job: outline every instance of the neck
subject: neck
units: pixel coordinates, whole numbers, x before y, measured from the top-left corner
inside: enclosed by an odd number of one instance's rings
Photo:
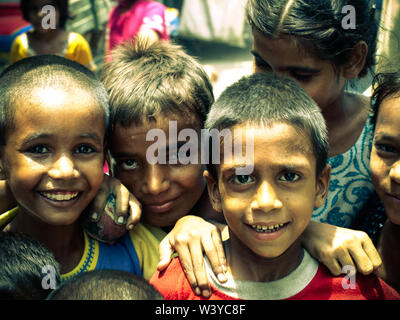
[[[286,276],[296,269],[302,260],[303,256],[303,251],[300,240],[298,240],[294,243],[280,256],[273,258],[265,258],[257,255],[246,246],[230,231],[230,251],[227,258],[228,269],[230,269],[232,275],[235,280],[242,280],[258,282],[268,282],[278,280]]]
[[[69,264],[64,261],[69,261],[73,262],[71,258],[73,256],[79,255],[83,252],[84,242],[82,230],[78,221],[70,225],[64,226],[58,226],[50,225],[27,213],[20,207],[18,214],[11,224],[11,231],[23,233],[37,240],[53,253],[55,258],[60,264],[62,273],[65,273],[64,264],[67,269],[71,268]]]
[[[40,32],[36,30],[33,31],[32,34],[34,36],[35,40],[38,40],[42,42],[48,42],[53,40],[60,36],[60,34],[64,34],[64,30],[60,28],[56,28],[56,29],[47,30],[46,32]]]
[[[342,120],[347,117],[345,103],[346,105],[345,93],[343,89],[341,93],[337,98],[337,99],[333,101],[322,110],[322,113],[327,124],[328,130],[329,133],[329,127],[335,126],[334,125],[338,122],[344,121]]]
[[[195,205],[189,212],[200,217],[201,217],[206,220],[212,220],[223,223],[225,222],[223,215],[217,212],[213,209],[209,199],[208,194],[207,188],[205,188],[200,198]]]

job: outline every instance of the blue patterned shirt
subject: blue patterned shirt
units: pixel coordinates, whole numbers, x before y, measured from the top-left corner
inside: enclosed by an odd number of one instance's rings
[[[374,130],[373,126],[371,122],[372,113],[370,113],[360,136],[354,145],[344,153],[329,158],[328,161],[331,166],[331,177],[327,199],[324,205],[319,208],[314,209],[312,220],[314,221],[326,223],[342,227],[351,227],[361,209],[366,203],[374,189],[370,174],[370,155],[372,147]]]

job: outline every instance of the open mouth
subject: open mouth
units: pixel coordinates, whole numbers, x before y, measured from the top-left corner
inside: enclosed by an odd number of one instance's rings
[[[40,195],[49,200],[58,202],[75,200],[79,196],[79,192],[47,192],[41,191],[43,192],[39,192]]]
[[[288,223],[284,223],[282,224],[278,224],[272,225],[266,226],[268,225],[250,225],[251,228],[255,231],[259,233],[271,233],[276,232],[285,227]]]

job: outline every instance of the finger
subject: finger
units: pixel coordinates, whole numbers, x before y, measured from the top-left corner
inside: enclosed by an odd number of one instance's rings
[[[191,256],[193,268],[193,272],[196,278],[197,286],[201,291],[202,295],[207,298],[211,295],[211,291],[208,278],[205,267],[204,261],[203,250],[202,245],[198,242],[191,241],[189,244],[189,248]]]
[[[339,263],[336,259],[333,258],[328,261],[320,261],[328,268],[332,275],[337,276],[341,275],[342,269],[342,268]]]
[[[357,250],[349,249],[352,259],[356,265],[357,271],[365,275],[367,275],[373,272],[373,265],[370,259],[363,249],[361,247]]]
[[[160,242],[159,249],[159,254],[160,260],[157,266],[157,270],[160,271],[164,270],[169,264],[171,261],[171,257],[174,251],[173,247],[171,244],[168,236],[167,236]]]
[[[196,277],[193,270],[193,266],[189,249],[188,245],[176,244],[175,249],[178,253],[181,265],[183,270],[190,285],[195,293],[195,294],[200,295],[201,293],[200,288],[198,288],[197,283]]]
[[[141,205],[137,199],[131,194],[130,193],[129,202],[129,215],[127,223],[127,227],[130,231],[140,220],[142,211],[141,210]]]
[[[216,246],[215,242],[219,242],[214,240],[212,235],[211,233],[210,237],[203,237],[202,240],[202,244],[206,255],[211,265],[211,267],[214,273],[220,282],[226,282],[227,280],[225,274],[225,267],[223,263],[221,263],[222,258],[221,260],[220,254]]]
[[[344,267],[349,268],[349,267],[356,268],[355,264],[353,260],[348,251],[349,250],[338,250],[336,257],[336,259],[339,263],[340,267],[340,274],[344,272],[342,271]]]
[[[225,253],[222,242],[221,234],[218,228],[214,231],[212,231],[212,237],[214,245],[217,251],[220,262],[223,269],[224,274],[225,273],[227,269],[226,266],[226,260]]]
[[[368,236],[364,242],[363,240],[362,246],[364,250],[368,256],[371,262],[373,267],[373,271],[376,271],[382,264],[382,260],[379,254],[372,241]]]
[[[114,207],[114,215],[115,223],[118,224],[125,224],[127,219],[128,214],[129,202],[130,193],[128,189],[121,184],[118,186],[113,188],[114,193],[115,195],[113,200],[111,196],[111,200]]]

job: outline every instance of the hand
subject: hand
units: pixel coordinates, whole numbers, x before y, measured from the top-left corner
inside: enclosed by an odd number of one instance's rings
[[[197,216],[187,215],[180,219],[171,231],[162,241],[159,248],[160,254],[160,261],[157,268],[160,271],[166,268],[170,262],[174,249],[178,252],[182,267],[193,290],[198,295],[202,295],[207,299],[211,294],[211,290],[205,268],[204,263],[203,250],[204,250],[210,262],[213,271],[217,276],[220,282],[227,282],[225,274],[226,270],[226,261],[219,229],[214,225]]]
[[[93,237],[103,242],[112,243],[119,238],[124,235],[127,230],[133,229],[134,225],[139,222],[141,214],[141,206],[139,202],[119,180],[105,174],[102,185],[95,198],[87,210],[83,213],[82,222],[84,229]]]
[[[342,273],[342,268],[347,265],[355,267],[357,271],[365,275],[375,272],[381,266],[382,261],[372,241],[365,232],[348,229],[322,223],[311,221],[303,235],[302,243],[311,254],[328,268],[333,275],[337,276]]]

